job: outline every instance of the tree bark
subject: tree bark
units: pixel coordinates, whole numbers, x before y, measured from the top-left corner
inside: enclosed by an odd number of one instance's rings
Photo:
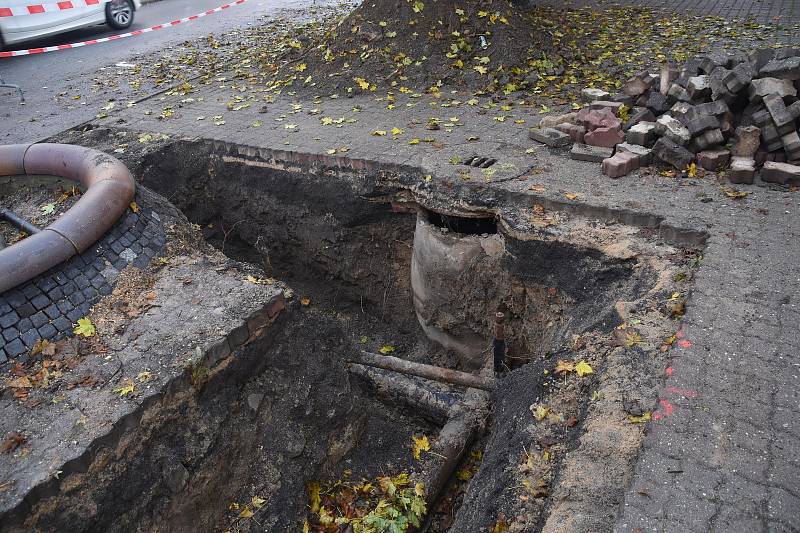
[[[494,377],[486,377],[441,367],[413,362],[391,356],[385,356],[362,351],[354,362],[361,364],[425,378],[441,382],[489,391],[493,390],[496,383]]]

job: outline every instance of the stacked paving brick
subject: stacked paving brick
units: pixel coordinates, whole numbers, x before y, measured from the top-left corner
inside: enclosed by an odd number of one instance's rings
[[[800,137],[797,130],[800,117],[800,100],[797,96],[800,85],[800,48],[758,49],[749,53],[713,53],[687,61],[681,68],[665,65],[658,74],[643,72],[627,81],[619,94],[613,95],[597,89],[584,89],[583,96],[588,105],[574,113],[545,117],[530,134],[531,138],[554,147],[572,146],[571,158],[602,163],[603,173],[615,179],[657,160],[684,172],[693,162],[710,171],[726,170],[726,176],[733,183],[752,184],[758,172],[762,181],[788,185],[800,185]]]

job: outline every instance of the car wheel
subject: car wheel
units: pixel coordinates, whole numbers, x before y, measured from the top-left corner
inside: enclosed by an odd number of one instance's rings
[[[135,8],[132,0],[112,0],[106,4],[106,18],[108,25],[115,29],[126,29],[130,27],[133,22]]]

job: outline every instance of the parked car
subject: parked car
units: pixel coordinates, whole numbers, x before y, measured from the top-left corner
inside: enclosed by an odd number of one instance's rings
[[[129,28],[133,22],[135,11],[141,7],[141,0],[101,0],[99,4],[76,6],[71,8],[28,14],[14,14],[10,16],[0,16],[0,47],[25,41],[49,36],[90,26],[106,24],[117,30]],[[12,8],[16,12],[18,8],[25,9],[28,5],[55,1],[53,0],[0,0],[0,6]]]

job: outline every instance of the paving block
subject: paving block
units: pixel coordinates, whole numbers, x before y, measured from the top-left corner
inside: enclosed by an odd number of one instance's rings
[[[697,154],[697,160],[699,165],[703,168],[710,171],[716,171],[728,165],[730,161],[731,153],[730,151],[722,149],[717,149],[713,150],[708,150],[702,151]]]
[[[570,157],[575,160],[585,161],[599,163],[613,155],[613,149],[609,148],[593,146],[579,143],[574,143],[570,153]]]
[[[621,177],[639,168],[639,159],[636,155],[629,152],[618,152],[613,156],[602,161],[602,171],[604,175],[613,178]]]
[[[800,57],[788,57],[784,59],[774,59],[765,64],[759,71],[759,74],[765,77],[770,77],[787,80],[796,80],[800,79]]]
[[[623,152],[631,153],[638,157],[640,166],[648,166],[652,161],[652,149],[644,146],[624,142],[617,145],[615,151],[616,153]]]
[[[761,130],[755,126],[741,126],[736,129],[736,134],[737,140],[733,147],[731,155],[739,157],[753,158],[760,147],[761,141]]]
[[[656,122],[656,117],[650,110],[645,107],[634,107],[627,120],[622,130],[627,132],[627,131],[635,125],[641,122]]]
[[[555,130],[556,129],[564,133],[568,134],[573,142],[582,143],[584,142],[584,137],[586,130],[583,126],[576,124],[566,123],[562,123],[555,126]]]
[[[613,111],[607,108],[600,109],[590,109],[585,112],[579,112],[575,122],[585,127],[588,132],[600,127],[620,127],[621,125],[620,119],[615,115]]]
[[[735,156],[731,158],[730,169],[727,171],[726,176],[731,183],[740,184],[753,184],[755,173],[755,160],[751,158],[739,157]]]
[[[796,120],[800,119],[800,101],[798,101],[793,103],[787,107],[788,112],[792,115],[793,119]]]
[[[700,72],[700,67],[703,58],[696,57],[686,60],[683,64],[681,70],[681,75],[687,78],[689,77],[698,75]]]
[[[693,101],[701,101],[711,94],[710,80],[708,75],[701,75],[699,76],[695,76],[690,78],[687,85],[686,90],[687,93]]]
[[[795,130],[790,133],[782,136],[781,139],[782,144],[787,156],[788,160],[792,161],[795,160],[800,159],[800,137]]]
[[[750,51],[747,56],[748,61],[753,69],[757,72],[761,70],[767,63],[775,58],[776,52],[775,48],[761,48]]]
[[[551,147],[562,148],[568,146],[571,142],[570,136],[553,128],[532,128],[529,132],[529,137],[533,140],[540,142]]]
[[[693,111],[695,107],[693,104],[686,102],[676,102],[669,111],[669,114],[678,119],[682,120],[684,116]]]
[[[655,122],[651,122],[643,121],[633,126],[626,132],[625,139],[627,143],[648,147],[652,147],[656,141],[657,135],[655,130],[656,126]]]
[[[679,170],[685,170],[695,158],[694,154],[685,148],[666,137],[662,137],[657,141],[653,147],[653,153],[659,160],[672,166]]]
[[[589,106],[590,110],[608,109],[613,112],[615,116],[619,116],[619,108],[624,104],[621,102],[612,101],[608,100],[597,100],[590,103]]]
[[[754,73],[752,66],[748,63],[741,63],[726,74],[722,80],[730,92],[737,93],[746,87],[752,80]]]
[[[731,64],[731,56],[721,51],[715,51],[703,56],[699,61],[699,70],[708,73],[712,72],[715,68],[720,67],[728,68]]]
[[[611,95],[608,92],[600,89],[592,88],[584,88],[581,92],[581,96],[583,101],[587,103],[600,100],[605,100]]]
[[[761,179],[766,182],[783,184],[793,186],[800,185],[800,166],[796,165],[778,162],[766,161],[760,172]]]
[[[671,85],[680,75],[679,69],[673,64],[665,63],[662,67],[660,73],[660,82],[659,87],[661,95],[666,95]]]
[[[546,127],[553,128],[558,125],[564,123],[570,123],[575,121],[578,114],[573,112],[571,113],[556,115],[547,115],[542,118],[538,126],[544,128]]]
[[[737,95],[734,93],[730,92],[724,81],[730,71],[722,67],[718,67],[709,74],[709,84],[711,91],[711,101],[724,101],[730,104],[736,99]]]
[[[691,101],[692,98],[688,91],[683,87],[676,81],[670,88],[667,93],[667,96],[675,100],[687,102]]]
[[[766,77],[752,80],[748,88],[748,96],[751,101],[761,101],[763,97],[771,94],[775,94],[784,98],[797,95],[797,90],[791,80],[781,79],[770,77]]]
[[[674,142],[680,145],[685,145],[690,141],[691,135],[688,129],[679,121],[670,115],[666,114],[659,117],[657,121],[655,130],[656,134],[663,137],[665,136]]]
[[[651,92],[645,106],[653,112],[656,117],[664,113],[669,109],[670,105],[667,95],[656,92]]]
[[[722,144],[726,141],[720,129],[712,129],[714,130],[709,130],[694,138],[690,145],[690,149],[696,153]]]
[[[726,101],[721,100],[709,102],[699,104],[694,106],[694,111],[697,113],[715,116],[719,116],[730,112],[730,109]]]
[[[692,110],[685,114],[684,114],[682,119],[678,119],[688,130],[690,135],[693,137],[697,136],[708,130],[718,129],[720,125],[719,120],[715,117],[711,115],[699,114]]]
[[[584,137],[584,143],[593,146],[598,146],[611,148],[624,141],[625,137],[620,127],[600,127],[586,133]]]
[[[794,121],[792,114],[787,109],[784,103],[783,98],[776,94],[770,94],[763,97],[763,102],[770,114],[777,128],[779,128]]]
[[[622,85],[622,92],[630,96],[639,96],[649,91],[654,86],[654,78],[649,72],[644,71],[629,79]]]
[[[783,144],[781,139],[781,135],[773,124],[770,124],[761,128],[761,135],[764,149],[768,152],[771,152],[783,148]]]

